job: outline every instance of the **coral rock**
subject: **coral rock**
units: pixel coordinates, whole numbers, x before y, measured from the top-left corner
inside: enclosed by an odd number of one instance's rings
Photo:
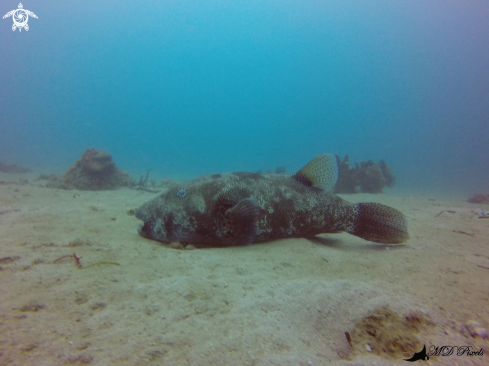
[[[29,172],[32,171],[28,168],[23,167],[15,164],[5,164],[1,162],[0,163],[0,172],[13,173],[22,173]]]
[[[113,161],[111,156],[108,152],[89,147],[83,154],[80,159],[73,164],[67,172],[59,176],[51,177],[45,187],[52,188],[68,189],[91,190],[110,190],[125,186],[130,185],[133,181],[129,174],[119,170]]]
[[[355,193],[359,192],[372,193],[382,193],[384,186],[393,187],[395,183],[395,178],[391,170],[382,159],[380,162],[364,161],[355,164],[355,168],[350,167],[348,154],[347,154],[342,162],[337,154],[336,157],[338,163],[339,175],[337,183],[335,187],[335,193]]]
[[[489,194],[475,194],[467,200],[470,203],[484,203],[489,204]]]

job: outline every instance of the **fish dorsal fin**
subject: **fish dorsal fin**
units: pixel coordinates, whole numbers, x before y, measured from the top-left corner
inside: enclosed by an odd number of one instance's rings
[[[228,209],[225,213],[226,218],[229,223],[229,229],[235,239],[237,239],[238,244],[251,244],[254,240],[256,235],[259,212],[259,206],[255,197],[249,197],[242,200],[232,207]]]
[[[338,179],[338,167],[336,157],[330,154],[322,154],[313,159],[293,176],[292,178],[306,185],[323,189],[328,191],[332,190]]]

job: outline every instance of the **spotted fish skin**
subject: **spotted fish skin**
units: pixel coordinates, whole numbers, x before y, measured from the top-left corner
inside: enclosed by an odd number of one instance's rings
[[[407,225],[402,213],[391,207],[375,203],[350,203],[324,189],[333,187],[337,177],[333,174],[329,179],[326,170],[332,167],[320,167],[316,172],[306,169],[307,165],[294,176],[268,175],[241,172],[218,174],[200,177],[181,186],[173,188],[141,206],[136,212],[136,217],[144,222],[137,230],[142,237],[167,243],[177,241],[185,244],[190,243],[197,247],[211,247],[250,244],[264,242],[284,238],[313,238],[316,234],[347,232],[370,241],[389,244],[398,244],[408,240]],[[336,164],[336,160],[327,155],[328,164]],[[183,195],[177,193],[183,189],[187,192]],[[325,179],[317,179],[317,175]]]

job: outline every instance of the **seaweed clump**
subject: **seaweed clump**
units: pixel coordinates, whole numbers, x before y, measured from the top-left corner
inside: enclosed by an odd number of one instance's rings
[[[129,174],[118,169],[113,161],[111,155],[105,151],[92,148],[87,148],[80,158],[64,174],[57,176],[51,176],[47,182],[46,187],[50,188],[88,190],[111,190],[130,185],[133,181]]]
[[[348,154],[342,161],[339,155],[335,155],[338,163],[339,175],[337,183],[334,189],[335,193],[357,193],[361,192],[368,193],[382,193],[385,186],[392,187],[395,185],[395,177],[392,172],[392,169],[382,160],[378,162],[368,161],[357,162],[354,168],[350,167]]]
[[[149,174],[152,169],[149,169],[146,173],[144,180],[142,175],[138,182],[134,181],[129,184],[129,188],[140,190],[152,193],[157,193],[160,191],[153,189],[147,188],[147,184],[149,176]],[[150,180],[152,181],[149,181],[149,185],[154,188],[156,188],[156,183],[154,180]],[[161,185],[163,186],[163,181]]]

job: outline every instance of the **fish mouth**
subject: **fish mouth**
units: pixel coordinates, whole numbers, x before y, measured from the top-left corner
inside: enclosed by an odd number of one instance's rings
[[[150,232],[153,230],[148,230],[148,224],[146,223],[142,225],[140,224],[137,229],[139,235],[146,238],[151,238]]]
[[[144,225],[140,225],[142,224],[138,225],[137,231],[139,235],[143,237],[147,237],[146,232],[144,230]]]
[[[154,230],[153,226],[149,223],[144,223],[143,225],[139,225],[137,229],[139,235],[147,239],[159,241],[164,243],[168,243],[170,242],[165,236],[161,234],[157,234]]]

